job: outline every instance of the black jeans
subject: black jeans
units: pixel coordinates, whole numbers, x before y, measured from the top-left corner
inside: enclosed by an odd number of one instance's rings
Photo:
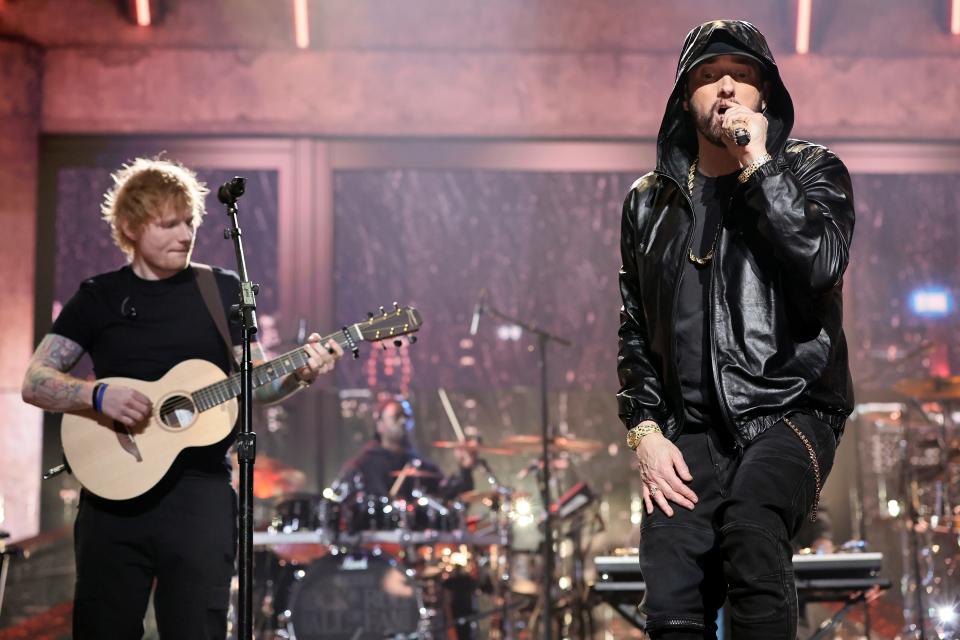
[[[721,444],[715,432],[683,433],[676,442],[693,477],[690,485],[700,499],[692,511],[674,505],[674,517],[667,517],[658,507],[641,522],[640,565],[648,588],[641,608],[647,616],[647,628],[652,638],[716,638],[716,613],[729,596],[733,638],[740,640],[796,640],[797,604],[790,540],[811,512],[816,491],[815,474],[808,449],[786,422],[781,420],[755,439],[738,456]],[[832,428],[811,415],[796,413],[787,417],[807,438],[818,459],[822,484],[832,465],[837,441]]]
[[[75,543],[77,575],[73,620],[73,637],[77,640],[112,639],[139,640],[144,634],[143,622],[152,586],[156,582],[154,603],[160,637],[181,640],[214,640],[226,638],[230,580],[233,574],[236,543],[236,495],[226,478],[182,477],[171,489],[149,494],[144,498],[112,503],[84,494],[75,525]]]

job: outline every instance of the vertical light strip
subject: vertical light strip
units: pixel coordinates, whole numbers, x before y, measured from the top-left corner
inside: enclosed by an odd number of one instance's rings
[[[812,7],[812,0],[797,0],[796,52],[798,54],[807,54],[809,51]]]
[[[951,9],[950,30],[953,35],[960,35],[960,0],[951,0]]]
[[[297,47],[304,50],[310,46],[309,20],[307,0],[293,0],[294,24],[295,38]]]
[[[150,0],[135,0],[135,6],[136,22],[138,26],[146,27],[150,26],[152,21],[150,7]]]

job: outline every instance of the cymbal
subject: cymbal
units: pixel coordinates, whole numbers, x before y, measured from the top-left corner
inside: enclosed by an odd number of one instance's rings
[[[306,485],[306,477],[304,472],[270,456],[259,454],[253,467],[254,487],[254,496],[263,500],[281,495],[300,491]],[[235,485],[239,485],[239,465],[235,453],[232,457],[234,467]]]
[[[442,476],[440,473],[429,471],[414,469],[410,469],[405,471],[403,470],[394,471],[389,474],[393,477],[400,477],[401,475],[408,478],[441,478]]]
[[[515,455],[514,451],[510,449],[494,447],[480,444],[474,441],[468,441],[464,442],[458,441],[434,441],[432,446],[443,449],[453,449],[460,448],[480,454],[505,455]]]
[[[960,375],[950,377],[937,377],[910,379],[902,380],[893,385],[893,389],[902,394],[924,400],[960,400]]]
[[[487,501],[501,498],[504,495],[495,490],[470,490],[462,493],[458,496],[458,500],[464,502]],[[530,497],[527,492],[512,492],[511,496],[513,499]]]
[[[596,452],[603,447],[603,443],[597,440],[587,439],[576,439],[560,436],[555,438],[552,447],[556,451],[578,454],[584,454]],[[513,435],[504,439],[500,444],[506,448],[511,448],[516,451],[527,453],[540,450],[542,446],[542,437],[535,435]]]

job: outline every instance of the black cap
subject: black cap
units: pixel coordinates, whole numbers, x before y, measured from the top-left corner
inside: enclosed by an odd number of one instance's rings
[[[725,55],[733,55],[748,58],[758,64],[762,72],[766,73],[766,63],[752,52],[747,49],[739,41],[723,32],[718,30],[713,35],[701,54],[689,65],[688,71],[690,71],[700,64],[712,58]]]

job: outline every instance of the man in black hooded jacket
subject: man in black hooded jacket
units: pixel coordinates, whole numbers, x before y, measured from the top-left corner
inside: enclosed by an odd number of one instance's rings
[[[841,161],[825,147],[789,138],[794,108],[763,36],[751,23],[715,20],[693,29],[687,36],[659,135],[657,169],[637,180],[623,204],[620,285],[623,302],[619,335],[619,413],[628,430],[627,441],[639,459],[646,513],[641,528],[640,561],[648,589],[642,606],[651,638],[715,638],[716,610],[730,597],[733,638],[795,639],[797,604],[789,541],[805,518],[815,518],[820,493],[853,402],[842,323],[842,277],[847,265],[854,221],[851,181]]]

